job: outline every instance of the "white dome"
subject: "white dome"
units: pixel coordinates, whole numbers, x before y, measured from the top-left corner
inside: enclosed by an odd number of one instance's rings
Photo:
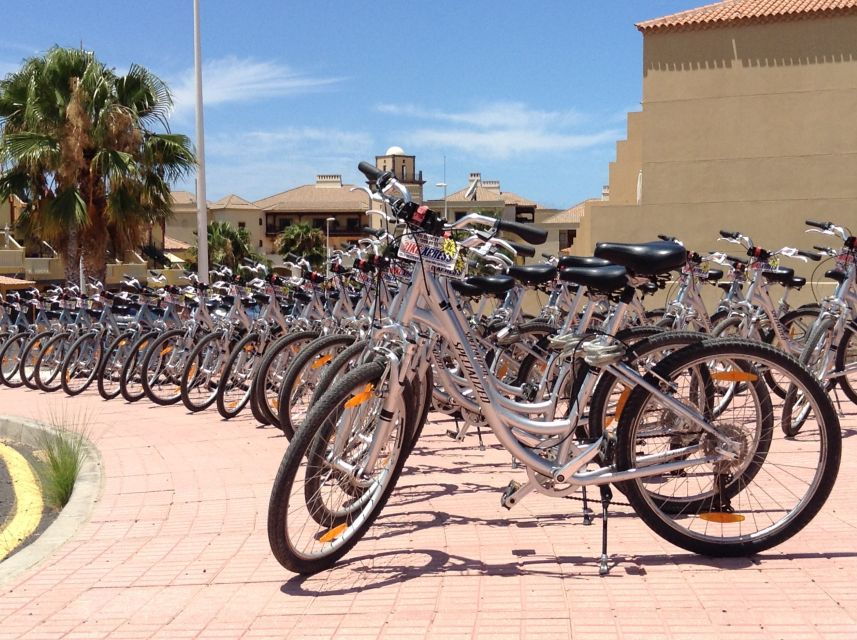
[[[385,155],[389,156],[394,155],[405,155],[404,151],[401,147],[397,146],[392,146],[386,150]]]

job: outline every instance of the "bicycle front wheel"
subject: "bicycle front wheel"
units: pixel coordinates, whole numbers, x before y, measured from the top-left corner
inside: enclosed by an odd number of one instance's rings
[[[269,541],[275,557],[286,568],[298,573],[313,574],[329,568],[358,542],[384,507],[399,475],[406,456],[402,454],[410,441],[410,413],[413,409],[411,390],[407,387],[395,398],[395,407],[388,421],[381,418],[388,387],[384,376],[385,362],[373,362],[359,366],[337,381],[310,411],[303,426],[291,441],[276,476],[269,505],[268,522]],[[373,468],[364,472],[370,445],[376,438],[384,438]]]

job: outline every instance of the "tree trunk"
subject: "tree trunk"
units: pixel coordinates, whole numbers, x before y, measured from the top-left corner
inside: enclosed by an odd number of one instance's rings
[[[84,263],[84,270],[87,276],[98,280],[106,285],[107,249],[109,240],[106,227],[101,225],[92,225],[85,234],[82,234],[82,245],[81,249]]]
[[[69,229],[67,238],[61,249],[64,262],[64,275],[66,280],[71,283],[80,284],[80,257],[79,232],[78,227],[74,226]]]

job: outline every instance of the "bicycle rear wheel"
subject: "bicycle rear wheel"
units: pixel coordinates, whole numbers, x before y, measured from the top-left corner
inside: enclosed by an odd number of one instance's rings
[[[669,394],[657,395],[638,385],[629,396],[618,426],[616,458],[618,470],[639,469],[655,463],[649,455],[687,463],[684,469],[624,481],[623,488],[631,505],[644,522],[661,537],[691,552],[715,556],[751,555],[776,545],[795,535],[817,514],[831,491],[838,471],[841,452],[841,438],[837,416],[823,388],[800,363],[770,346],[739,339],[714,339],[691,345],[665,358],[647,378],[660,389],[669,380]],[[668,395],[693,408],[693,398],[685,397],[695,387],[717,388],[704,378],[740,380],[746,387],[733,397],[727,409],[718,414],[697,407],[717,436],[705,431],[675,412],[664,398]],[[811,412],[798,438],[788,438],[772,425],[788,418],[788,405],[769,393],[762,377],[765,370],[771,370],[806,400]],[[734,444],[724,443],[723,435]]]

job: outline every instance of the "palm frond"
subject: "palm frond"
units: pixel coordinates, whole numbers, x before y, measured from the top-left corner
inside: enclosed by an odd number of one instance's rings
[[[48,135],[31,132],[20,132],[5,135],[0,144],[0,152],[5,160],[14,165],[25,165],[29,167],[55,167],[59,160],[60,148],[58,140]]]

